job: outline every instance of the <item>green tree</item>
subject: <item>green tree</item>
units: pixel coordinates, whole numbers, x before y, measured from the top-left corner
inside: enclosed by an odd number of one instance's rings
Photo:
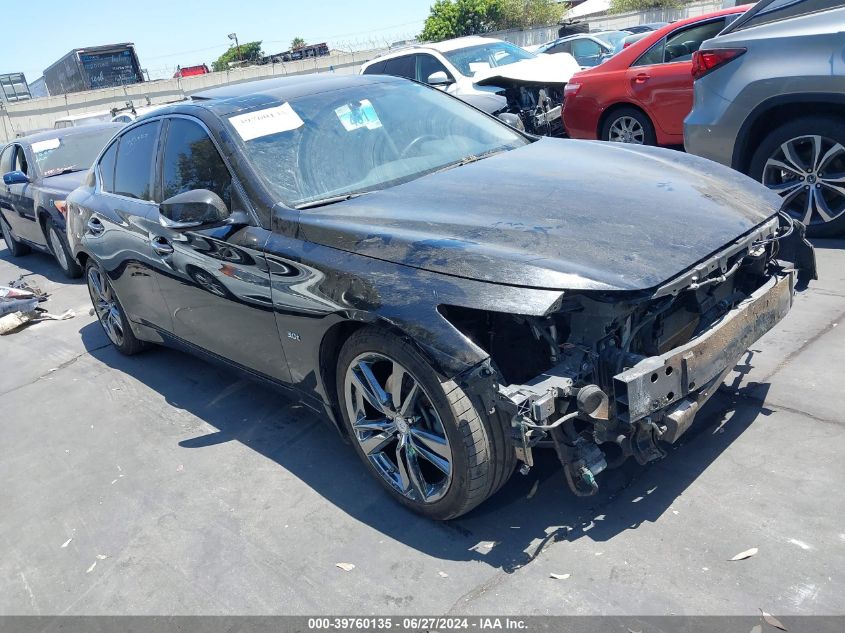
[[[640,11],[658,8],[677,8],[683,4],[682,0],[611,0],[609,13],[620,13],[632,11]]]
[[[431,8],[420,37],[424,41],[439,41],[452,38],[483,33],[496,29],[498,21],[499,0],[437,0]]]
[[[547,25],[559,23],[568,7],[567,3],[550,0],[498,0],[498,16],[497,29],[523,28],[539,25]]]
[[[298,48],[306,45],[306,40],[300,37],[296,37],[291,41],[290,48],[292,51]]]
[[[212,64],[214,71],[222,71],[228,69],[230,62],[245,61],[256,61],[264,55],[261,45],[262,41],[255,41],[242,44],[238,47],[232,46],[215,61]]]
[[[560,21],[567,7],[566,3],[555,0],[437,0],[430,10],[430,14],[419,37],[424,41],[438,41],[458,37],[485,33],[491,31],[512,28],[520,28],[543,24],[553,24]]]

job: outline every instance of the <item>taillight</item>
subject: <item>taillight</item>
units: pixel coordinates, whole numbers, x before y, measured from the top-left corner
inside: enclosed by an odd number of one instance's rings
[[[67,203],[67,202],[63,200],[61,201],[54,201],[54,205],[59,212],[64,216],[66,215]]]
[[[729,48],[723,49],[700,50],[694,52],[692,58],[692,76],[694,80],[697,80],[710,72],[723,65],[740,56],[746,52],[745,48]]]
[[[569,96],[573,96],[577,94],[581,88],[582,84],[574,82],[570,82],[565,85],[564,90],[564,98]]]

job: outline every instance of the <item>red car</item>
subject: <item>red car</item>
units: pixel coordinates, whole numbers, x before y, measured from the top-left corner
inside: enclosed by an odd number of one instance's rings
[[[743,5],[675,22],[647,35],[598,66],[575,74],[565,88],[563,116],[564,127],[571,138],[604,140],[651,145],[679,145],[683,143],[683,121],[692,108],[693,92],[692,55],[703,42],[713,37],[753,5]]]

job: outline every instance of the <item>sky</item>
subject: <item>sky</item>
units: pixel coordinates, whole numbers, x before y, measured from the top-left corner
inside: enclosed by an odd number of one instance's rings
[[[134,41],[142,68],[149,70],[151,79],[171,77],[177,65],[186,66],[212,62],[229,47],[228,33],[236,33],[240,43],[262,39],[265,54],[286,51],[294,37],[301,37],[310,43],[327,42],[330,47],[368,48],[371,42],[380,45],[418,34],[434,0],[302,0],[298,1],[248,0],[132,0],[125,2],[114,0],[39,0],[36,15],[28,11],[3,11],[2,22],[3,39],[0,48],[0,73],[24,72],[29,83],[40,77],[44,69],[74,48]]]

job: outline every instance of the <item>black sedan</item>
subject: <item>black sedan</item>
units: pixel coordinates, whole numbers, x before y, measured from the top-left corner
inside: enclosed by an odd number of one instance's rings
[[[7,247],[13,256],[22,255],[33,249],[52,254],[69,278],[79,277],[83,271],[70,253],[65,236],[65,197],[78,186],[100,151],[121,126],[114,124],[100,125],[47,131],[19,138],[0,150],[0,171],[3,175],[3,184],[0,190],[0,228]]]
[[[790,309],[796,281],[815,276],[813,253],[799,225],[779,216],[777,195],[733,170],[669,150],[531,137],[435,89],[391,76],[310,76],[268,80],[220,88],[142,118],[127,126],[101,154],[85,183],[68,197],[68,232],[73,255],[84,268],[93,305],[107,336],[122,353],[133,354],[158,342],[218,360],[279,387],[326,416],[351,441],[362,460],[395,499],[430,517],[444,519],[465,513],[502,487],[519,461],[523,471],[532,466],[534,449],[555,447],[571,490],[582,496],[598,490],[597,473],[632,456],[643,463],[663,456],[665,444],[676,442],[740,355]]]

